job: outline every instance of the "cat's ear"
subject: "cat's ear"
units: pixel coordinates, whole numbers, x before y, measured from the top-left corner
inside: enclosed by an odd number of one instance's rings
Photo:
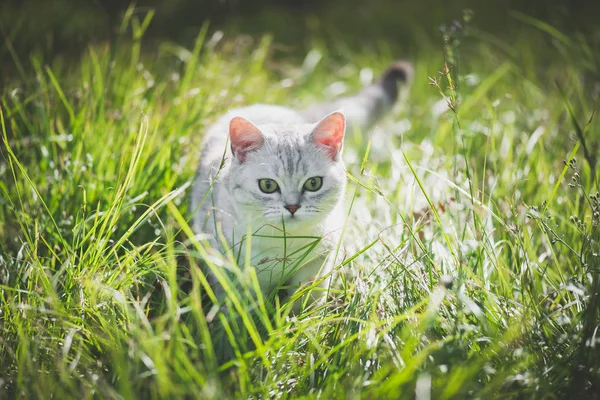
[[[239,117],[235,117],[230,121],[229,132],[232,153],[237,158],[240,163],[244,162],[247,153],[260,147],[264,142],[264,138],[258,127],[246,119]]]
[[[324,146],[332,160],[337,159],[342,149],[346,123],[344,115],[341,112],[337,111],[326,116],[316,125],[311,134],[311,140],[316,144]]]

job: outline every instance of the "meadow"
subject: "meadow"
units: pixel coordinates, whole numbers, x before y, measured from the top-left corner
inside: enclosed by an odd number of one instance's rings
[[[264,34],[243,34],[243,22],[227,30],[203,24],[189,45],[147,37],[155,12],[131,7],[125,12],[111,40],[90,42],[76,57],[46,56],[41,49],[23,56],[13,43],[18,37],[5,34],[2,64],[11,66],[0,91],[0,398],[372,398],[458,399],[465,398],[598,398],[600,391],[600,178],[598,174],[600,127],[596,110],[600,93],[600,29],[571,30],[517,11],[510,16],[514,30],[505,35],[488,32],[476,25],[479,13],[459,10],[438,32],[410,30],[413,45],[381,40],[365,45],[316,18],[307,18],[302,43],[291,50],[257,20]],[[361,88],[399,57],[412,61],[416,74],[392,112],[371,132],[347,132],[344,151],[348,172],[348,217],[344,235],[344,261],[335,267],[339,276],[325,303],[308,306],[297,316],[274,299],[257,297],[251,272],[242,292],[232,294],[231,319],[215,306],[202,261],[216,269],[228,260],[206,256],[206,242],[190,230],[189,189],[199,158],[199,145],[206,126],[231,107],[259,102],[301,107]],[[284,30],[286,19],[266,14],[274,29]],[[232,350],[227,360],[219,355],[224,341]]]

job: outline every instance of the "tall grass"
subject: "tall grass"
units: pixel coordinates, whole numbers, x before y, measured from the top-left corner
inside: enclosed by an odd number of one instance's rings
[[[257,102],[303,106],[339,90],[352,91],[394,59],[387,49],[358,51],[345,46],[345,36],[316,37],[302,67],[270,56],[272,38],[223,37],[203,26],[191,50],[165,41],[151,51],[143,51],[143,36],[153,16],[128,10],[115,42],[90,46],[77,62],[42,63],[39,58],[13,59],[20,72],[1,90],[0,117],[2,135],[0,168],[0,398],[28,398],[273,398],[278,397],[459,398],[596,396],[600,389],[599,325],[600,201],[597,161],[600,130],[594,112],[598,99],[598,43],[593,36],[570,37],[546,22],[519,14],[528,37],[513,43],[471,29],[466,19],[445,28],[438,47],[424,47],[414,58],[416,73],[413,85],[394,113],[372,132],[349,132],[344,150],[349,172],[348,219],[338,277],[326,304],[309,305],[296,316],[276,299],[258,297],[252,269],[226,312],[215,304],[201,261],[216,271],[236,261],[218,254],[189,229],[188,188],[195,174],[203,128],[230,107]]]

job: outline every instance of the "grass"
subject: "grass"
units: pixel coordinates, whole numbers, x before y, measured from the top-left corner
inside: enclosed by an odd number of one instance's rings
[[[349,173],[349,216],[345,236],[345,260],[337,267],[341,274],[328,302],[292,316],[285,306],[255,300],[252,276],[234,299],[237,318],[226,319],[213,305],[200,261],[211,250],[189,230],[188,187],[194,176],[203,130],[221,113],[234,106],[258,102],[305,106],[341,88],[350,92],[361,86],[361,78],[383,70],[396,53],[391,45],[355,49],[345,36],[311,34],[311,48],[303,64],[277,52],[271,35],[250,42],[243,37],[214,34],[204,25],[191,49],[165,41],[144,51],[144,35],[153,15],[129,11],[114,42],[91,45],[75,63],[59,57],[46,64],[34,53],[26,60],[13,53],[16,73],[2,89],[0,170],[0,398],[291,398],[525,398],[598,397],[600,376],[598,327],[600,323],[600,201],[597,159],[600,127],[594,114],[598,99],[598,36],[566,33],[547,22],[516,13],[523,35],[517,42],[470,28],[468,21],[448,26],[437,44],[426,40],[414,56],[415,80],[403,102],[371,133],[349,132],[344,150]],[[227,341],[232,345],[232,360],[224,361],[218,353]],[[214,268],[228,261],[209,256]]]

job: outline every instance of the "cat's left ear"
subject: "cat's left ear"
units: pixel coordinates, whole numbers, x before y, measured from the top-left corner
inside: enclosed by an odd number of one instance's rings
[[[314,128],[310,136],[313,143],[324,146],[332,160],[336,160],[341,152],[342,149],[346,123],[343,113],[336,111],[323,118]]]

